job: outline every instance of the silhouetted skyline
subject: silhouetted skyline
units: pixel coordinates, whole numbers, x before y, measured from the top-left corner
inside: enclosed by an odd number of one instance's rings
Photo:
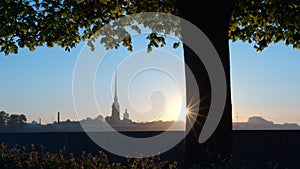
[[[299,124],[295,123],[289,123],[279,124],[275,123],[264,118],[259,116],[253,116],[248,118],[248,121],[244,122],[237,122],[233,123],[233,130],[294,130],[299,130],[300,128]]]
[[[300,118],[299,113],[300,108],[298,102],[300,95],[300,76],[298,76],[300,69],[300,56],[299,51],[286,46],[282,43],[270,45],[267,49],[262,52],[256,52],[250,44],[239,42],[230,43],[231,61],[233,113],[233,120],[235,121],[235,113],[239,112],[239,121],[246,121],[249,116],[257,115],[265,117],[277,123],[300,123]],[[42,119],[42,123],[49,123],[56,119],[56,113],[60,110],[62,119],[69,119],[74,120],[78,119],[73,106],[72,93],[72,79],[74,67],[78,55],[84,44],[78,44],[80,45],[69,53],[60,48],[56,47],[50,49],[41,47],[34,52],[30,52],[25,49],[21,49],[18,55],[12,55],[6,58],[2,53],[0,59],[1,94],[0,103],[0,109],[7,112],[25,114],[29,121]],[[109,55],[117,62],[123,59],[129,52],[120,48],[119,51],[125,55]],[[132,42],[137,49],[144,47],[140,39]],[[104,78],[108,77],[111,78],[116,66],[112,66],[108,71],[109,73]],[[111,104],[111,99],[106,96],[105,105]],[[108,66],[118,64],[107,59]],[[176,51],[172,49],[167,49],[173,52],[182,52],[180,46]],[[99,99],[102,98],[98,88],[96,91]],[[124,109],[126,104],[121,97]],[[108,107],[106,113],[111,113]],[[96,79],[97,84],[102,82]],[[127,109],[131,113],[133,110]]]

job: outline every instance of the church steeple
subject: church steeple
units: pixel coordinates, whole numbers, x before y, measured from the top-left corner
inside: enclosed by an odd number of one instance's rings
[[[115,91],[114,100],[116,103],[117,99],[117,70],[115,70]]]
[[[120,107],[118,102],[117,91],[117,71],[115,71],[115,91],[114,100],[112,106],[112,116],[111,116],[113,124],[114,123],[118,123],[120,120]]]

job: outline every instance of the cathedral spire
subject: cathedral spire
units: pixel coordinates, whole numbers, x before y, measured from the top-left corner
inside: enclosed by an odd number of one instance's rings
[[[117,93],[117,70],[115,70],[115,90],[114,101],[112,105],[112,114],[111,119],[112,121],[110,122],[117,123],[120,121],[120,114],[119,109],[120,111],[120,106],[118,102]]]
[[[114,99],[117,100],[117,70],[115,70],[115,92]]]

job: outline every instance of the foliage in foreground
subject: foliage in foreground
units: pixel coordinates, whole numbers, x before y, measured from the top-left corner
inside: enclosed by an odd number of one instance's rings
[[[112,21],[128,15],[145,12],[156,12],[179,15],[179,11],[177,1],[171,0],[120,0],[116,1],[106,0],[94,1],[96,0],[69,0],[59,1],[45,0],[41,1],[35,0],[4,0],[0,2],[0,15],[1,19],[0,28],[0,51],[7,55],[11,53],[17,54],[20,48],[27,47],[30,51],[34,51],[36,47],[43,46],[52,47],[56,45],[61,47],[68,51],[75,47],[81,42],[95,38],[94,36],[98,30],[108,24]],[[234,41],[239,40],[253,42],[256,50],[261,51],[273,42],[285,41],[285,45],[291,45],[295,48],[300,49],[300,28],[299,23],[300,17],[299,13],[300,9],[299,0],[290,0],[286,1],[278,0],[236,0],[229,27],[228,38]],[[151,19],[143,25],[153,31],[146,37],[149,40],[148,49],[165,45],[164,37],[158,34],[169,35],[172,33],[180,35],[180,28],[175,24],[179,21],[162,20],[159,24],[165,26],[158,28],[157,23]],[[107,34],[103,34],[101,41],[107,49],[118,48],[120,44],[132,52],[133,48],[130,34],[124,27],[116,26],[111,26],[112,30]],[[139,33],[141,28],[139,27],[140,21],[129,21],[124,25]],[[87,44],[93,49],[93,39]],[[179,43],[174,43],[173,46],[178,47]],[[120,36],[121,34],[126,35],[127,38]]]
[[[177,169],[177,162],[171,163],[164,161],[160,161],[159,156],[154,156],[147,158],[143,158],[127,159],[127,166],[120,163],[110,163],[107,156],[104,152],[100,151],[98,155],[94,155],[83,152],[82,153],[80,158],[76,158],[72,153],[66,154],[65,149],[61,150],[57,153],[44,152],[43,147],[38,151],[33,144],[28,150],[25,146],[21,148],[17,146],[10,149],[5,146],[4,144],[0,144],[0,165],[2,169],[21,169],[38,168],[51,169],[49,168],[58,169],[70,169],[68,168],[77,169],[86,169],[84,168],[93,169],[162,169],[166,168],[171,169]]]

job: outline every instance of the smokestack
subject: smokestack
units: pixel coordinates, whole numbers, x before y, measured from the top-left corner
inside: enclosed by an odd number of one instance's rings
[[[58,112],[57,118],[57,122],[60,123],[60,112]]]
[[[39,118],[39,123],[41,126],[41,118]]]

